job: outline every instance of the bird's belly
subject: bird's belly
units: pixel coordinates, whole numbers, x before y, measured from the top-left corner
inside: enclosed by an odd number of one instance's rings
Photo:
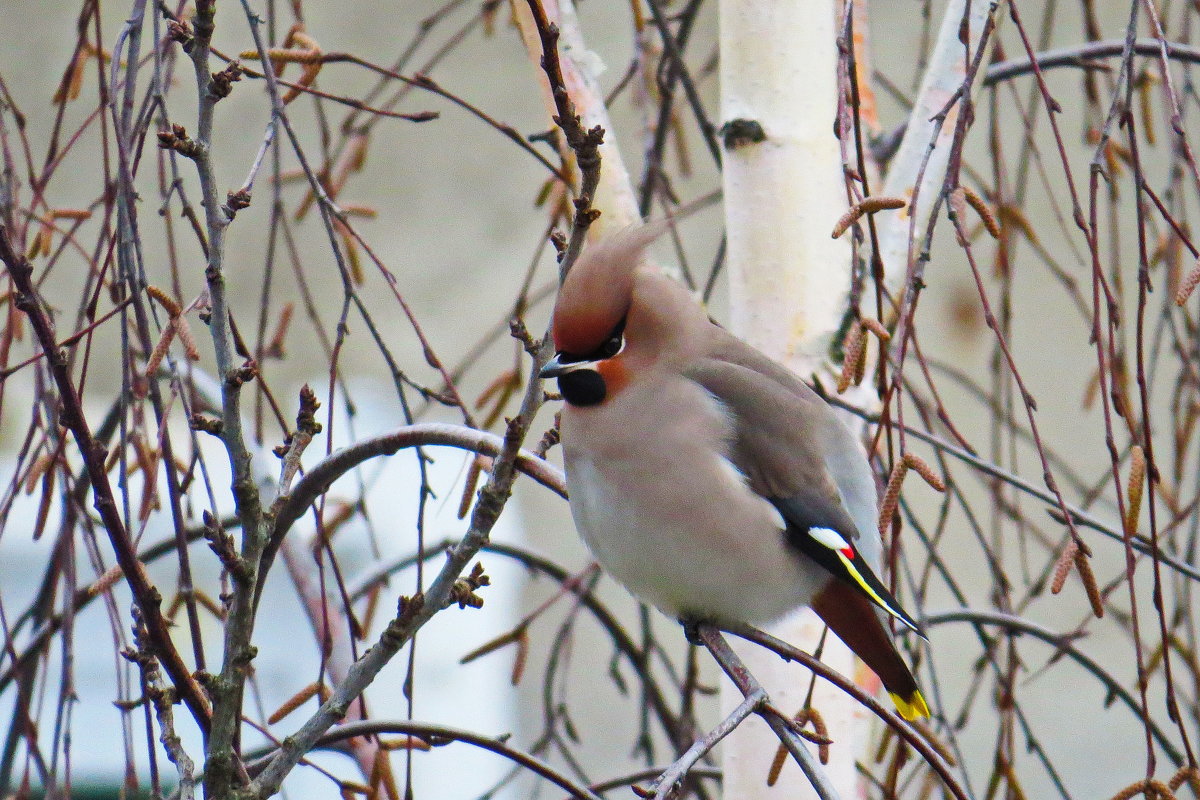
[[[692,617],[731,622],[766,623],[809,601],[828,577],[815,563],[807,562],[786,546],[780,518],[772,506],[749,490],[732,468],[717,468],[720,480],[697,481],[679,466],[687,460],[667,457],[657,463],[621,459],[599,462],[568,450],[566,464],[572,512],[578,530],[602,567],[640,599],[675,617]],[[699,470],[711,478],[713,470]]]

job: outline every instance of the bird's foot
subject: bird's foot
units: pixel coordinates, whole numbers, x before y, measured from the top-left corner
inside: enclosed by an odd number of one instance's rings
[[[700,637],[699,630],[699,625],[706,620],[694,617],[682,617],[678,619],[682,626],[688,642],[694,646],[701,646],[703,643]]]

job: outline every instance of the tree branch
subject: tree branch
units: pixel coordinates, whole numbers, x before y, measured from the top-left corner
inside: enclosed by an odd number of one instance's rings
[[[1032,58],[1012,59],[990,65],[983,77],[983,85],[990,86],[1020,76],[1032,73],[1037,69],[1045,70],[1062,67],[1089,69],[1101,68],[1095,62],[1100,59],[1109,58],[1123,55],[1126,47],[1125,39],[1108,40],[1088,42],[1078,45],[1039,52]],[[1165,42],[1152,38],[1134,40],[1132,49],[1135,54],[1160,59],[1165,45],[1167,58],[1187,63],[1200,64],[1200,48],[1173,42]]]
[[[1001,612],[964,608],[923,615],[921,621],[923,626],[931,627],[952,622],[966,622],[976,625],[993,625],[1018,633],[1028,634],[1056,648],[1056,654],[1052,661],[1060,654],[1068,656],[1100,681],[1109,697],[1117,697],[1131,709],[1140,722],[1144,722],[1150,726],[1155,739],[1177,766],[1183,765],[1183,756],[1162,730],[1151,720],[1144,720],[1140,706],[1136,698],[1098,663],[1075,646],[1070,636],[1059,634],[1022,617]]]
[[[584,800],[601,800],[592,790],[575,782],[548,764],[528,753],[511,747],[504,741],[471,731],[434,724],[408,720],[372,720],[345,724],[319,738],[314,744],[314,748],[328,747],[359,736],[402,735],[413,736],[428,742],[435,747],[458,741],[492,752],[513,762],[563,789],[572,797]],[[252,764],[249,769],[253,772],[257,764]]]
[[[852,697],[881,719],[918,752],[941,778],[946,787],[957,800],[970,800],[966,790],[950,772],[947,764],[934,748],[920,736],[894,712],[885,707],[849,679],[833,670],[813,656],[773,636],[750,626],[743,625],[726,628],[728,632],[771,650],[784,659],[798,662]]]
[[[174,645],[161,610],[161,594],[150,581],[137,558],[135,547],[121,518],[105,466],[107,451],[93,436],[83,411],[80,397],[72,380],[65,351],[58,348],[54,328],[45,311],[45,305],[33,284],[32,267],[26,258],[15,254],[6,227],[0,223],[0,260],[5,263],[16,291],[14,305],[28,316],[59,392],[63,410],[58,421],[70,430],[80,451],[93,490],[94,506],[104,525],[115,555],[142,615],[153,651],[202,730],[208,734],[211,712],[199,685],[192,676]]]
[[[253,635],[258,562],[269,532],[264,526],[259,492],[251,467],[251,457],[243,436],[240,408],[241,385],[253,378],[256,370],[252,363],[236,369],[224,269],[225,232],[231,220],[220,203],[212,159],[214,110],[222,95],[214,90],[213,77],[209,70],[209,48],[215,28],[216,0],[197,0],[193,23],[195,35],[189,51],[194,68],[197,97],[197,121],[192,158],[195,164],[201,187],[208,244],[205,278],[212,309],[209,326],[214,346],[218,379],[221,387],[221,438],[227,451],[232,477],[232,491],[243,534],[238,569],[231,570],[232,592],[224,627],[224,650],[220,675],[210,683],[214,708],[212,734],[208,742],[205,775],[205,796],[225,798],[243,775],[238,747],[245,681],[256,652],[251,642]]]
[[[792,727],[791,722],[769,707],[769,699],[760,684],[729,646],[718,630],[708,623],[702,623],[697,628],[698,637],[746,699],[756,698],[756,706],[754,712],[761,716],[800,766],[821,800],[839,800],[839,793],[815,757],[810,753],[800,737]]]

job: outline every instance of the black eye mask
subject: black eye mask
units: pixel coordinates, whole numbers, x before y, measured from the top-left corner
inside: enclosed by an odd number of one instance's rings
[[[599,361],[607,359],[616,355],[622,350],[624,345],[623,332],[627,321],[623,317],[599,347],[588,353],[580,355],[565,352],[559,354],[559,361],[564,364]]]

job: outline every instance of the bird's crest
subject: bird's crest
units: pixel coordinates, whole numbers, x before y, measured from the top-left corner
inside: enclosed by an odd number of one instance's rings
[[[713,203],[720,196],[713,193],[676,210],[671,217],[646,223],[637,223],[590,243],[570,270],[560,289],[553,316],[552,332],[556,351],[582,358],[602,347],[624,320],[632,300],[634,272],[645,263],[645,249],[656,239],[671,228],[672,224]]]

